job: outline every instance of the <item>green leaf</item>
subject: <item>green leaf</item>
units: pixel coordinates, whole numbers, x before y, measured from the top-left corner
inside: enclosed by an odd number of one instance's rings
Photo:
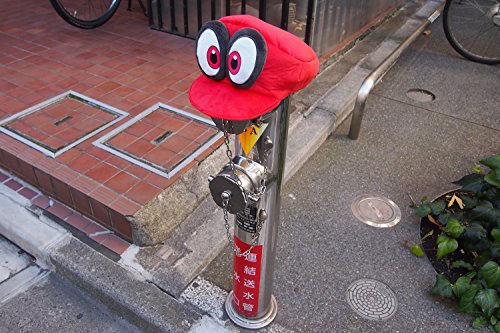
[[[472,327],[475,329],[479,329],[483,327],[488,323],[486,319],[483,317],[477,317],[472,323]]]
[[[487,238],[487,231],[483,226],[478,223],[471,223],[466,229],[465,233],[463,234],[463,238],[464,238],[472,242],[482,241],[483,240]]]
[[[491,234],[493,238],[496,242],[500,242],[500,228],[493,228],[491,232]]]
[[[500,333],[500,322],[499,320],[493,328],[496,333]]]
[[[493,314],[490,318],[490,324],[493,325],[497,325],[495,324],[499,321],[498,320]]]
[[[424,253],[423,251],[418,244],[414,244],[410,249],[410,252],[416,256],[419,257],[424,257]]]
[[[462,191],[476,193],[482,190],[483,186],[483,178],[480,174],[474,173],[475,174],[470,174],[463,177],[459,180],[452,183],[462,186]]]
[[[454,216],[448,213],[442,213],[444,214],[440,214],[438,218],[440,223],[443,225],[446,225],[453,217]]]
[[[476,165],[473,169],[472,167],[472,171],[477,173],[481,173],[482,171],[481,165]]]
[[[459,301],[465,293],[470,287],[471,277],[465,276],[460,276],[462,277],[458,278],[455,284],[452,289],[455,296]]]
[[[489,172],[484,178],[485,181],[494,186],[500,186],[500,171],[497,171],[493,170]]]
[[[436,274],[436,282],[434,286],[430,292],[434,295],[438,295],[444,297],[451,298],[452,296],[453,291],[452,286],[448,279],[443,275],[442,274],[438,274],[437,276]]]
[[[494,207],[492,202],[488,200],[481,200],[480,202],[479,200],[477,206],[483,208],[492,208]],[[488,192],[482,192],[484,194]]]
[[[465,292],[459,300],[459,311],[463,313],[470,314],[474,314],[478,313],[478,309],[476,305],[474,303],[474,298],[476,294],[480,288],[480,286],[476,284],[472,284],[469,289]]]
[[[477,267],[481,267],[487,263],[491,259],[490,256],[485,253],[481,253],[478,257],[474,259],[474,266]],[[485,283],[484,280],[483,283]]]
[[[492,203],[493,207],[497,209],[500,209],[500,199],[496,200],[493,200]]]
[[[448,237],[449,236],[444,235],[440,235],[437,240],[438,246],[436,258],[439,260],[448,254],[454,252],[458,247],[458,243],[456,239]]]
[[[415,215],[419,217],[425,217],[430,214],[431,214],[432,211],[430,207],[430,204],[426,203],[423,204],[413,209],[414,216]]]
[[[477,206],[477,198],[472,198],[466,195],[462,195],[461,198],[466,209],[470,210]]]
[[[465,227],[461,225],[459,221],[457,219],[453,218],[451,219],[450,219],[444,230],[446,233],[454,238],[458,238],[465,230]]]
[[[498,242],[494,242],[496,243],[490,243],[489,249],[489,253],[492,258],[499,258],[500,256],[500,243]]]
[[[430,207],[433,215],[437,216],[442,213],[445,209],[446,208],[446,204],[444,200],[438,200],[430,204]]]
[[[479,271],[479,277],[483,279],[486,283],[489,288],[495,288],[500,287],[500,269],[499,265],[495,262],[491,261],[489,261],[481,267]]]
[[[486,226],[491,225],[494,227],[500,227],[500,210],[496,209],[497,208],[483,206],[479,206],[474,208],[469,216],[470,220],[473,221],[481,222],[481,224]]]
[[[492,289],[488,289],[484,290],[479,290],[474,299],[474,303],[480,307],[487,318],[492,317],[493,310],[498,307],[498,298],[496,290]]]
[[[473,266],[469,263],[466,262],[462,260],[458,260],[458,261],[453,262],[451,266],[452,269],[461,268],[467,269],[467,270],[471,271],[473,270]]]
[[[496,154],[496,155],[491,156],[488,158],[480,161],[480,163],[488,167],[493,170],[498,171],[500,170],[500,154]]]
[[[426,239],[434,234],[434,229],[431,230],[425,235],[421,238],[422,243],[425,239]]]

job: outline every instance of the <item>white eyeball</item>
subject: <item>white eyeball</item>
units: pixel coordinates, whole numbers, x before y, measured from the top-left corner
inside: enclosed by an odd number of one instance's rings
[[[255,29],[245,28],[236,32],[231,39],[227,59],[227,68],[230,81],[234,84],[242,88],[250,88],[257,79],[263,68],[267,54],[267,49],[264,38]]]
[[[196,42],[196,54],[199,67],[206,76],[216,80],[224,79],[226,66],[226,53],[229,36],[229,34],[225,25],[218,21],[210,21],[199,32]]]

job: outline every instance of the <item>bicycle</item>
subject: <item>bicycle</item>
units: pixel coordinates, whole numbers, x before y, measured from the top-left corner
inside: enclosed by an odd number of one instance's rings
[[[83,29],[91,29],[99,27],[108,21],[116,12],[122,0],[50,0],[53,7],[61,18],[62,18],[68,23],[76,27]],[[141,0],[138,0],[142,10],[146,13],[146,10]],[[131,9],[131,0],[128,0],[128,10]]]
[[[445,34],[447,39],[455,50],[467,59],[477,62],[487,64],[500,64],[500,0],[447,0],[443,12],[443,25]]]

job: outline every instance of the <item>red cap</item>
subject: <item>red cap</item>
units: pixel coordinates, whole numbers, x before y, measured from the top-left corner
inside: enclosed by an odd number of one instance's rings
[[[300,39],[290,33],[249,15],[234,15],[220,19],[224,26],[216,21],[209,22],[200,32],[197,41],[197,59],[203,74],[193,82],[188,93],[192,105],[203,113],[215,118],[230,120],[248,120],[256,118],[272,110],[286,97],[296,91],[303,89],[315,76],[319,69],[319,61],[314,51]],[[242,68],[249,65],[246,59],[253,56],[257,58],[250,61],[250,68],[253,64],[255,68],[251,76],[249,71],[245,74]],[[200,45],[207,40],[215,40],[219,47],[216,51],[211,47]],[[241,37],[254,41],[255,46],[248,49]],[[263,37],[264,43],[259,42],[259,34]],[[206,29],[213,30],[208,33],[203,34]],[[241,53],[236,52],[240,47]],[[228,69],[226,74],[221,72]],[[221,31],[227,28],[227,32]]]

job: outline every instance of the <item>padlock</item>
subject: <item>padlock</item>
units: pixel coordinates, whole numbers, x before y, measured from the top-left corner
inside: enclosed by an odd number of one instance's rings
[[[262,183],[265,176],[265,167],[262,165],[248,158],[239,155],[234,157],[232,163],[227,163],[215,177],[209,177],[209,186],[211,194],[216,204],[225,209],[231,214],[235,214],[244,210],[247,205],[256,205],[260,198]]]

